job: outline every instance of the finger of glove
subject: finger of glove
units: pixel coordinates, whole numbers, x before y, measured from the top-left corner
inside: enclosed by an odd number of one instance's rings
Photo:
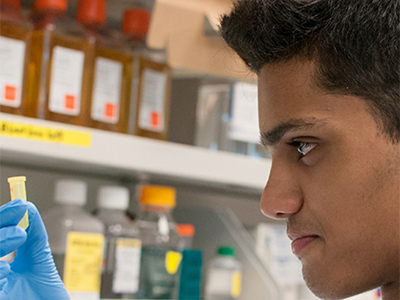
[[[0,261],[0,280],[6,278],[10,272],[10,266],[7,262],[3,261]]]
[[[27,206],[26,201],[20,199],[16,199],[16,200],[8,202],[8,203],[0,207],[0,228],[8,226],[17,225],[19,222],[23,217],[27,209]]]
[[[33,272],[40,272],[41,266],[45,266],[50,252],[51,261],[52,260],[50,248],[49,246],[47,233],[41,217],[35,205],[31,202],[27,202],[29,225],[26,230],[27,236],[26,242],[18,249],[16,257],[11,265],[13,271],[20,272],[29,270]],[[47,271],[47,266],[45,267]]]
[[[24,229],[21,228],[17,226],[10,226],[6,227],[0,228],[0,257],[1,257],[10,253],[14,251],[19,247],[25,242],[27,238],[27,234]]]
[[[29,226],[26,230],[27,234],[27,241],[18,249],[17,254],[14,260],[10,265],[12,270],[11,277],[19,275],[28,276],[26,281],[18,280],[19,284],[25,283],[35,287],[35,291],[31,291],[37,296],[31,298],[33,299],[54,300],[52,299],[63,300],[67,300],[69,297],[55,266],[54,260],[49,246],[47,233],[41,217],[36,207],[32,203],[27,202]],[[27,288],[19,288],[9,281],[9,289],[14,291],[19,290],[27,291]],[[28,297],[25,299],[32,299]]]

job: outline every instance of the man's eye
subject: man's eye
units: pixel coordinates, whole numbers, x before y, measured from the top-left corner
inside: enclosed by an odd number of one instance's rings
[[[301,155],[301,157],[304,157],[306,155],[318,145],[314,143],[300,142],[295,141],[289,144],[291,145],[297,149],[297,150]]]

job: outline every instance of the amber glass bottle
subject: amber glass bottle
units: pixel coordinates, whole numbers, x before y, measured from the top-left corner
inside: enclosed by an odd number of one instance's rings
[[[29,116],[32,117],[36,116],[36,105],[34,98],[30,98],[31,94],[28,79],[29,78],[31,37],[33,29],[31,22],[21,14],[21,4],[20,0],[2,0],[0,3],[0,60],[1,64],[0,73],[0,111],[6,113]]]
[[[132,51],[135,58],[134,63],[135,64],[134,79],[135,84],[132,90],[136,97],[131,97],[136,100],[135,113],[130,118],[129,132],[138,135],[166,141],[168,129],[170,98],[171,76],[171,70],[167,63],[166,53],[163,48],[159,50],[147,48],[145,42],[149,21],[149,15],[147,11],[138,9],[131,9],[125,11],[123,19],[122,30],[127,38],[127,43]],[[135,106],[135,103],[130,104]]]
[[[92,66],[90,69],[90,92],[89,99],[91,99],[88,112],[88,117],[90,126],[95,128],[123,133],[127,133],[128,129],[129,108],[132,79],[132,64],[133,58],[122,42],[118,37],[117,33],[107,29],[106,24],[106,4],[105,0],[80,0],[78,3],[77,16],[77,21],[84,26],[88,33],[91,42],[93,54]]]
[[[33,36],[32,53],[34,60],[38,67],[34,78],[38,100],[38,117],[50,120],[78,125],[86,125],[85,115],[88,108],[88,98],[90,55],[90,45],[84,28],[66,16],[67,0],[36,0],[33,7],[33,20],[36,29]]]

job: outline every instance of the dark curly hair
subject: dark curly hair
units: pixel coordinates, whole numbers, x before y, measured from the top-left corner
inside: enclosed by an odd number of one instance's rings
[[[264,65],[284,62],[293,59],[313,60],[317,63],[316,76],[316,85],[323,90],[332,93],[357,96],[365,99],[377,123],[379,128],[394,144],[400,141],[400,0],[237,0],[232,11],[221,18],[220,33],[230,47],[234,49],[252,71],[257,73]]]

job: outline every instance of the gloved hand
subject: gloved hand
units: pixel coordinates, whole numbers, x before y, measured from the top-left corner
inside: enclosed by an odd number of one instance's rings
[[[4,261],[0,261],[0,300],[7,300],[26,299],[33,300],[66,300],[70,299],[56,269],[49,245],[48,238],[43,222],[37,209],[32,203],[21,200],[14,200],[0,207],[0,257],[17,250],[15,260],[9,264]],[[20,227],[16,226],[25,214],[28,209],[29,225],[26,231]]]

